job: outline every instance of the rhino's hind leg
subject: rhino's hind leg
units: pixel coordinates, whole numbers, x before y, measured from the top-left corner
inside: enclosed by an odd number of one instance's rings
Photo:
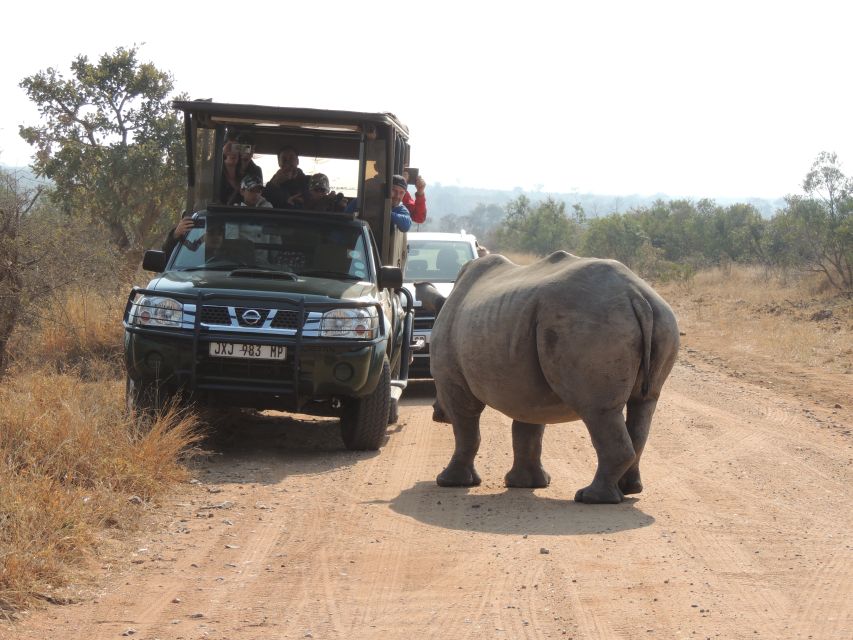
[[[514,458],[512,469],[505,476],[506,487],[537,488],[547,487],[550,482],[550,476],[543,468],[541,462],[542,442],[545,425],[526,423],[514,420],[512,426],[512,434]]]
[[[455,451],[448,465],[437,477],[437,485],[446,487],[461,486],[477,486],[481,484],[481,479],[474,467],[474,462],[480,443],[479,414],[473,417],[453,418],[453,428],[455,440]]]
[[[587,503],[620,503],[625,496],[617,484],[635,460],[635,452],[621,411],[612,411],[602,414],[583,416],[598,458],[598,466],[592,483],[575,494],[575,501]]]
[[[635,457],[633,462],[623,475],[618,484],[621,491],[625,494],[634,494],[642,492],[643,488],[639,467],[640,460],[649,432],[652,419],[657,403],[657,399],[630,399],[627,406],[627,428],[635,453]]]

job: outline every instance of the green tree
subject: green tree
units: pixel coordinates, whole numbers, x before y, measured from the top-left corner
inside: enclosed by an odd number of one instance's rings
[[[498,205],[478,203],[476,207],[466,215],[448,214],[439,219],[439,230],[443,232],[458,232],[463,230],[474,235],[483,243],[489,243],[494,231],[499,225],[505,214],[504,209]]]
[[[545,255],[559,249],[573,250],[577,244],[581,229],[576,219],[570,219],[566,213],[566,204],[549,198],[534,205],[526,196],[522,195],[506,205],[506,216],[502,225],[498,230],[495,237],[496,244],[503,250],[512,250],[539,255]]]
[[[763,246],[767,224],[753,204],[736,203],[727,207],[713,205],[700,212],[699,228],[700,247],[703,258],[702,262],[706,264],[718,264],[728,262],[760,262],[767,263]]]
[[[587,228],[582,240],[580,253],[585,256],[616,259],[630,268],[635,268],[637,260],[640,255],[640,250],[645,244],[649,244],[649,240],[642,229],[637,216],[632,216],[615,213],[607,216],[592,219],[588,224]]]
[[[836,154],[824,152],[817,157],[803,183],[804,194],[786,197],[786,207],[773,218],[773,228],[777,248],[781,251],[780,262],[805,265],[807,269],[823,274],[833,287],[849,293],[853,293],[853,181],[841,171]]]
[[[20,135],[37,149],[33,168],[37,174],[51,179],[55,186],[51,197],[69,216],[85,216],[107,228],[113,242],[122,249],[144,247],[157,234],[162,233],[183,203],[185,154],[181,121],[170,108],[169,96],[174,87],[171,75],[137,59],[137,47],[119,48],[115,52],[102,55],[96,64],[91,64],[86,56],[78,56],[71,64],[72,77],[68,80],[52,67],[24,79],[20,84],[43,116],[39,126],[20,127]]]
[[[25,291],[26,272],[35,264],[36,259],[27,234],[27,216],[38,200],[43,189],[39,187],[26,187],[17,175],[0,169],[0,257],[0,327],[0,375],[5,371],[7,342],[18,320]]]
[[[658,199],[651,207],[632,210],[630,214],[636,215],[645,234],[654,248],[661,251],[664,259],[674,262],[694,262],[701,261],[704,255],[703,228],[703,218],[713,206],[712,200],[701,200],[697,205],[688,200],[663,201]]]

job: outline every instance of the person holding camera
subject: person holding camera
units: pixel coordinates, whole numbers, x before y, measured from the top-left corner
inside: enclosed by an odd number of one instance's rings
[[[405,232],[410,229],[412,222],[412,218],[408,209],[403,203],[404,196],[408,193],[407,188],[407,180],[401,175],[394,175],[392,179],[391,202],[392,207],[391,212],[392,223],[401,231]]]
[[[279,150],[278,157],[279,169],[273,176],[264,189],[263,194],[276,208],[289,208],[288,200],[295,196],[303,194],[309,189],[308,178],[299,166],[299,157],[295,148],[291,146],[286,146]]]
[[[403,199],[407,191],[407,180],[401,175],[394,175],[392,178],[391,201],[391,217],[392,225],[401,231],[406,232],[411,228],[412,218],[409,211],[403,203]],[[359,200],[356,198],[351,198],[345,209],[346,213],[353,213],[359,208]],[[381,179],[378,173],[371,180],[379,182]],[[366,189],[369,181],[365,181],[365,187]]]
[[[415,181],[416,190],[414,199],[407,188],[402,201],[403,205],[406,207],[410,214],[412,222],[419,224],[425,223],[427,212],[425,193],[426,182],[421,175],[417,174]],[[410,177],[408,168],[403,170],[403,176],[408,186]]]
[[[262,184],[262,169],[252,161],[252,145],[244,138],[239,137],[226,142],[223,148],[223,165],[220,188],[220,203],[228,205],[239,205],[243,200],[241,193],[241,182],[244,176],[253,174]]]

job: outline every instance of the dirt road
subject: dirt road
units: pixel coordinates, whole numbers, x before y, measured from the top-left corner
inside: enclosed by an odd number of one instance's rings
[[[783,638],[848,639],[853,637],[853,545],[851,391],[838,391],[845,405],[807,404],[787,394],[738,378],[691,353],[685,349],[664,391],[644,459],[645,493],[616,506],[586,506],[571,501],[576,489],[589,483],[594,469],[594,454],[582,423],[555,425],[546,430],[544,463],[553,481],[547,490],[506,490],[501,481],[511,462],[510,420],[487,409],[478,467],[484,485],[470,490],[438,488],[433,481],[453,451],[451,428],[430,422],[431,385],[414,384],[382,451],[373,455],[344,452],[334,422],[266,417],[225,443],[194,472],[197,479],[161,511],[130,557],[104,567],[103,590],[94,600],[49,609],[0,634],[18,638],[109,639],[127,635],[142,639],[397,638]]]

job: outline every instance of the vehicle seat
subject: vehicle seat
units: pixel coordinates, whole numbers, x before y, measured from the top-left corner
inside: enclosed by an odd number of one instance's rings
[[[407,279],[411,279],[424,278],[428,276],[428,262],[425,260],[418,259],[416,260],[408,260],[406,264],[406,269],[405,271]]]
[[[235,262],[253,266],[255,262],[255,256],[254,243],[250,240],[242,238],[236,239],[228,239],[224,240],[221,248],[217,253]]]
[[[454,278],[457,274],[460,268],[457,251],[449,248],[443,248],[438,253],[436,260],[436,268],[442,278]]]

